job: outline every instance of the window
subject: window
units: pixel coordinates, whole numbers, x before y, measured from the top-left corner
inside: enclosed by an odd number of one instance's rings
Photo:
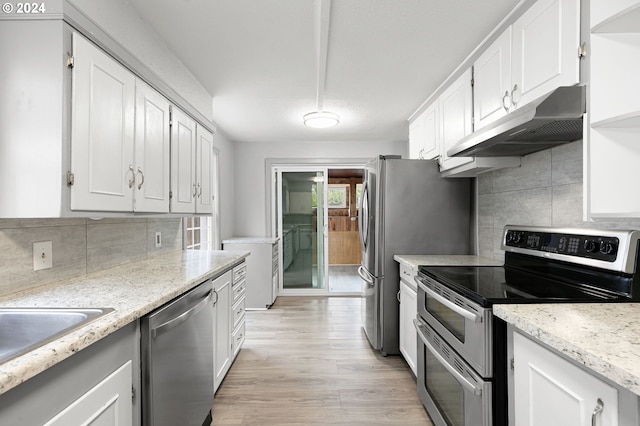
[[[212,239],[212,217],[185,217],[183,220],[183,234],[184,248],[188,250],[190,249],[195,250],[208,250],[213,248]]]
[[[328,208],[339,208],[343,209],[348,208],[349,200],[349,185],[343,184],[329,184],[328,187],[327,200],[328,198]]]
[[[214,147],[213,154],[212,188],[213,203],[212,216],[196,216],[183,218],[183,248],[186,250],[211,250],[220,249],[220,224],[219,211],[220,207],[219,202],[219,150]]]

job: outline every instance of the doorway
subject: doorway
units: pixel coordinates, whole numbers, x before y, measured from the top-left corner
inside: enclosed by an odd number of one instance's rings
[[[280,266],[281,273],[279,295],[317,295],[321,294],[360,295],[361,281],[356,271],[360,263],[360,247],[358,235],[357,202],[362,183],[363,169],[355,165],[347,168],[288,165],[284,166],[272,166],[271,179],[271,199],[272,235],[280,237]]]
[[[325,207],[326,202],[327,170],[323,168],[311,167],[280,167],[275,171],[276,196],[275,235],[280,237],[281,257],[281,271],[280,294],[302,295],[307,294],[322,294],[327,292],[326,281],[326,260],[327,211]]]
[[[361,287],[361,280],[356,272],[360,264],[361,255],[358,220],[358,210],[360,193],[362,189],[363,169],[359,168],[329,168],[328,173],[327,202],[328,218],[328,281],[329,291],[333,293],[344,293],[359,294]]]

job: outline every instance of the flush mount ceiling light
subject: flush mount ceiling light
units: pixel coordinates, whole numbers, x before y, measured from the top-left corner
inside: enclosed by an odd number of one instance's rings
[[[316,128],[327,128],[335,126],[339,123],[339,116],[334,113],[323,111],[319,111],[317,112],[312,112],[304,115],[303,118],[304,124],[309,127]]]
[[[316,17],[315,33],[317,61],[317,107],[316,111],[308,113],[303,116],[303,121],[306,126],[314,128],[329,128],[337,125],[340,121],[337,114],[323,110],[323,100],[325,89],[325,84],[327,64],[329,33],[329,24],[331,0],[315,0],[315,19]]]

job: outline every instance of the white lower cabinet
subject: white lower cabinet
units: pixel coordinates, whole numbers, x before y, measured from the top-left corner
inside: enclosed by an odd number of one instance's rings
[[[131,397],[132,381],[132,362],[128,361],[110,375],[45,424],[45,426],[91,425],[110,426],[123,426],[132,425],[132,401]]]
[[[552,425],[573,426],[585,426],[589,425],[606,426],[619,425],[618,389],[598,378],[593,374],[517,332],[513,335],[513,356],[514,362],[512,399],[514,408],[513,423],[518,426],[547,426]]]
[[[417,374],[417,334],[413,322],[417,315],[417,290],[402,279],[401,278],[399,296],[400,306],[400,322],[399,339],[400,351],[415,376]],[[401,277],[404,277],[401,269]]]
[[[213,288],[216,295],[216,302],[214,308],[214,389],[217,390],[231,364],[231,324],[230,326],[233,295],[232,290],[232,271],[228,271],[213,281]]]
[[[212,281],[214,290],[217,297],[214,307],[214,393],[219,387],[230,368],[241,347],[245,337],[245,304],[247,263],[244,261],[232,269]]]
[[[42,425],[61,426],[74,425],[119,426],[139,425],[141,421],[139,389],[140,389],[140,339],[138,322],[136,321],[84,349],[0,396],[0,425]]]

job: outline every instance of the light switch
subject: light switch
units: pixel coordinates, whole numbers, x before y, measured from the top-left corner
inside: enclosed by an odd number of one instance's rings
[[[33,266],[35,271],[52,268],[52,241],[44,241],[42,242],[37,242],[33,243]]]

